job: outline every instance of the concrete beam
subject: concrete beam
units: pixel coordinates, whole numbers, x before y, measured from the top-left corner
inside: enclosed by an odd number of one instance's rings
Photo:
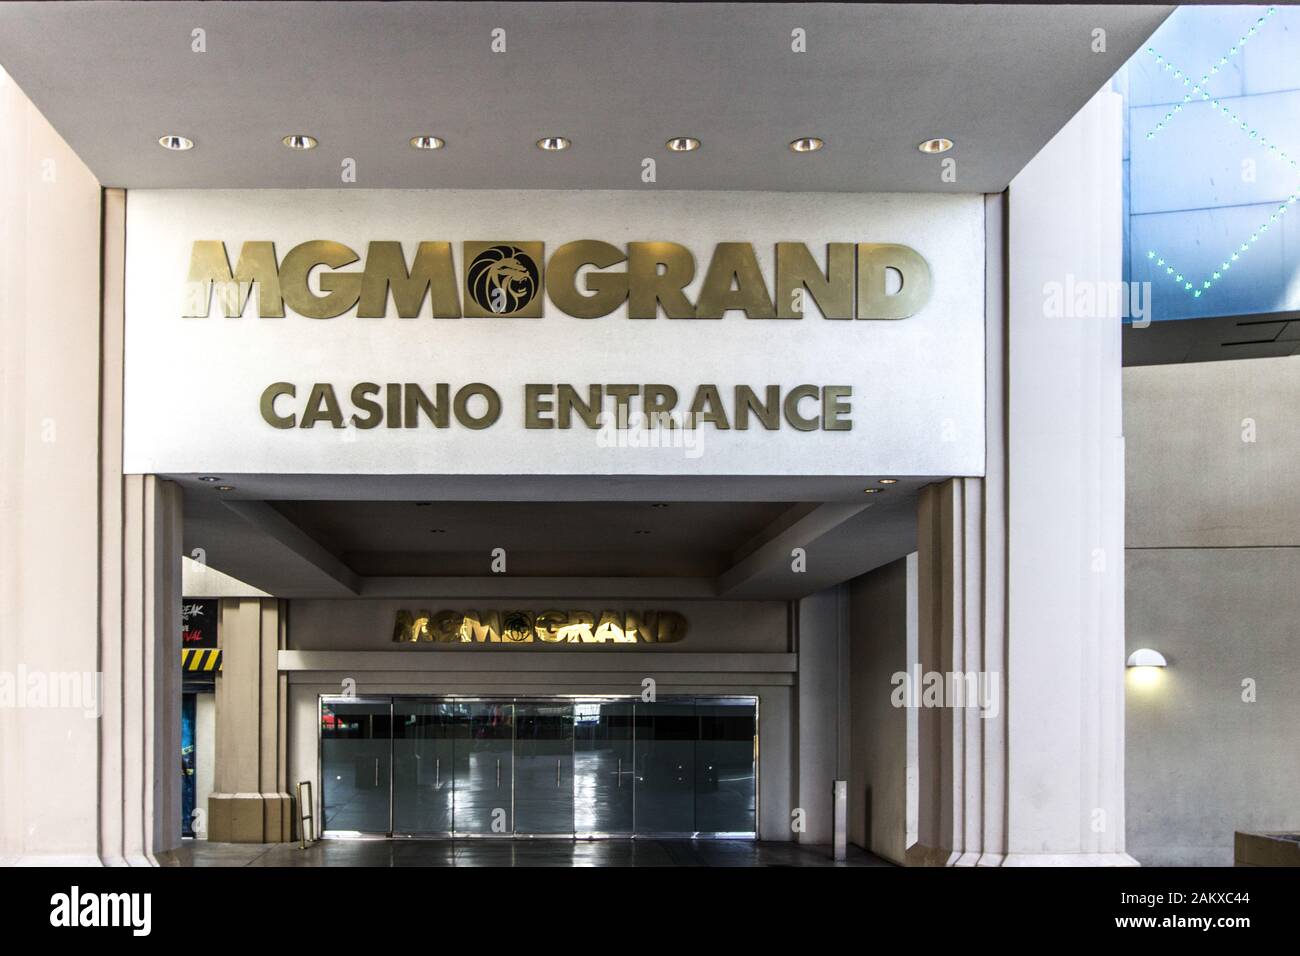
[[[343,587],[354,596],[361,592],[361,579],[346,565],[290,520],[264,501],[232,500],[222,502],[225,506],[259,531],[276,541],[294,555]]]
[[[752,550],[719,576],[717,583],[718,596],[731,596],[747,584],[762,576],[780,570],[789,573],[793,548],[805,548],[837,527],[870,507],[871,502],[825,503],[807,512],[792,522],[784,515],[776,520],[768,529],[772,532],[765,543]],[[818,586],[810,582],[810,591]]]
[[[575,593],[591,599],[706,599],[718,596],[714,579],[657,577],[644,578],[532,577],[508,577],[502,574],[469,577],[369,577],[361,579],[359,595],[370,598],[432,598],[536,599],[571,598]]]

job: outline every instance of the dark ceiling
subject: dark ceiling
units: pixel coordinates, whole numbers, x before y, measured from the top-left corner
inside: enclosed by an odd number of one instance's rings
[[[440,500],[430,502],[278,501],[275,508],[361,576],[463,576],[492,574],[493,552],[502,548],[507,556],[507,572],[513,576],[625,576],[642,574],[685,577],[718,575],[733,563],[733,557],[787,511],[798,506],[783,502],[497,502]]]
[[[789,599],[844,581],[914,551],[916,494],[932,477],[903,477],[888,485],[871,476],[758,478],[547,477],[327,476],[225,476],[236,490],[179,474],[185,502],[184,551],[247,584],[279,597],[558,596]],[[495,549],[504,549],[506,569],[493,566]],[[792,559],[796,548],[805,556],[797,570]]]

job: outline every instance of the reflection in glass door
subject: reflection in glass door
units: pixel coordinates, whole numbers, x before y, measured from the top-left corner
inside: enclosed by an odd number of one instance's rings
[[[694,703],[664,703],[635,704],[636,794],[636,831],[672,834],[690,834],[695,832],[695,755],[698,727]]]
[[[575,739],[574,756],[574,827],[578,834],[631,834],[634,830],[634,760],[633,703],[624,701],[579,701],[574,704]]]
[[[633,699],[571,698],[496,700],[400,697],[367,699],[323,697],[320,704],[321,829],[328,835],[377,834],[481,836],[754,836],[757,818],[758,703],[755,698],[683,697],[648,703]]]
[[[321,778],[323,830],[361,833],[386,833],[391,831],[390,778],[391,734],[391,702],[387,700],[356,700],[321,702]]]
[[[756,710],[752,701],[734,700],[701,701],[696,704],[699,732],[696,748],[695,825],[697,831],[715,833],[750,833],[755,831],[757,738]]]
[[[514,705],[510,703],[469,702],[456,704],[459,719],[455,722],[454,749],[455,774],[454,789],[454,831],[468,835],[508,835],[512,833],[514,821],[513,790]]]
[[[565,701],[542,703],[517,703],[515,718],[515,833],[527,835],[555,835],[572,836],[574,831],[574,716],[572,703]]]
[[[453,831],[454,759],[455,724],[458,718],[453,704],[396,698],[393,705],[393,832],[416,834],[449,834]]]

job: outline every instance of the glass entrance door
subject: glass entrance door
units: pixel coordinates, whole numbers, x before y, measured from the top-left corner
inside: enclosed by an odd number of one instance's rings
[[[515,772],[515,832],[522,835],[572,836],[574,831],[574,716],[572,703],[564,702],[516,703]]]
[[[635,704],[636,795],[635,824],[638,831],[687,836],[695,832],[695,760],[699,726],[694,702],[671,703],[661,702]]]
[[[574,704],[575,737],[574,756],[574,828],[579,835],[629,835],[634,832],[634,705],[627,701],[580,701]]]
[[[699,733],[696,748],[695,823],[697,831],[716,833],[750,833],[756,831],[757,713],[752,701],[735,700],[701,701],[696,704]]]
[[[453,704],[398,698],[393,702],[393,831],[399,833],[422,834],[451,834],[454,829],[454,746],[458,716]]]
[[[390,773],[391,767],[391,700],[378,700],[351,699],[321,702],[321,787],[323,830],[359,833],[391,833]]]
[[[488,699],[399,697],[383,698],[320,698],[321,823],[325,835],[588,837],[645,835],[751,837],[756,833],[758,733],[756,698],[678,697],[648,703],[629,698]]]
[[[470,835],[511,835],[514,828],[514,807],[513,803],[515,706],[511,703],[481,702],[455,703],[456,713],[454,742],[455,786],[453,812],[455,832]]]

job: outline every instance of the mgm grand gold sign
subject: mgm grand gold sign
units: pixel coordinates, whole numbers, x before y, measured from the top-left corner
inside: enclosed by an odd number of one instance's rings
[[[213,239],[193,242],[183,316],[208,317],[213,291],[225,317],[243,316],[255,284],[259,317],[284,318],[286,305],[300,316],[329,320],[355,309],[357,318],[385,318],[390,295],[399,318],[418,318],[428,298],[433,318],[542,318],[544,293],[559,311],[582,320],[607,316],[626,303],[628,319],[656,319],[661,311],[670,319],[721,319],[727,311],[741,311],[750,319],[802,319],[809,296],[825,319],[903,319],[918,313],[930,299],[931,277],[928,262],[912,248],[900,244],[828,242],[823,270],[804,243],[776,242],[774,285],[769,287],[750,242],[719,242],[714,248],[695,303],[684,292],[697,276],[694,255],[685,246],[668,241],[631,242],[623,249],[599,240],[579,240],[560,245],[546,262],[542,241],[482,241],[462,243],[463,279],[458,282],[451,242],[420,241],[409,267],[399,241],[370,241],[361,270],[339,271],[362,260],[356,251],[337,241],[313,240],[294,246],[280,259],[271,241],[244,241],[233,269],[224,243]],[[308,279],[318,269],[319,293]]]
[[[774,283],[770,288],[750,242],[721,242],[715,246],[694,303],[684,291],[696,278],[696,262],[689,248],[673,242],[629,242],[625,249],[593,239],[559,245],[547,262],[542,241],[483,241],[462,243],[463,275],[458,280],[450,242],[421,241],[409,263],[399,241],[369,241],[361,269],[344,270],[362,259],[354,249],[333,240],[313,240],[294,246],[280,259],[271,241],[244,241],[233,268],[224,242],[204,239],[193,243],[183,316],[208,318],[214,297],[225,317],[243,317],[256,288],[257,314],[266,319],[284,318],[287,308],[312,319],[331,319],[353,310],[362,320],[386,317],[391,299],[399,319],[417,319],[429,301],[432,318],[542,318],[545,295],[559,311],[579,319],[599,319],[626,305],[628,319],[719,319],[732,310],[754,320],[802,320],[809,297],[826,320],[902,320],[922,310],[932,294],[930,266],[917,251],[900,244],[831,242],[826,245],[824,271],[804,243],[776,242]],[[850,384],[699,384],[688,397],[668,383],[565,383],[523,382],[522,425],[527,429],[601,428],[612,420],[617,427],[747,429],[752,419],[766,430],[851,431]],[[262,421],[276,429],[324,427],[368,429],[460,426],[474,431],[492,426],[502,416],[502,395],[488,383],[452,384],[368,381],[343,383],[278,381],[267,384],[258,399]]]
[[[599,615],[583,610],[544,610],[536,613],[528,610],[489,611],[421,610],[398,610],[396,617],[392,641],[406,643],[460,643],[624,645],[642,643],[677,643],[684,639],[687,628],[685,616],[673,611],[603,611]]]

